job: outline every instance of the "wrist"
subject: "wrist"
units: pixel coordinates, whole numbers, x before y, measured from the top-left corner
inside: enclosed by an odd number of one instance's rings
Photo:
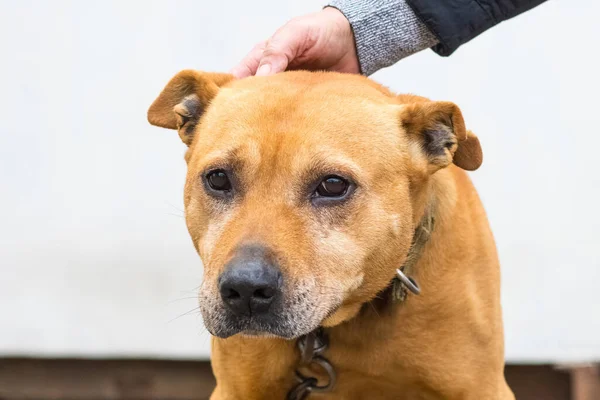
[[[340,49],[340,60],[341,68],[338,69],[342,72],[360,73],[360,65],[358,59],[356,43],[354,33],[350,22],[340,10],[331,6],[327,6],[320,11],[323,17],[327,19],[328,23],[327,25],[331,27],[333,45]]]
[[[340,29],[340,30],[352,35],[352,29],[349,21],[343,13],[338,9],[332,6],[326,6],[321,10],[321,14],[325,16],[329,21]]]

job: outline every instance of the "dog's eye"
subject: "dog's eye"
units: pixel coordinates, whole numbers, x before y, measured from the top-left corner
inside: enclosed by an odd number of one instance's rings
[[[226,172],[222,170],[216,170],[208,173],[206,178],[211,189],[218,191],[226,192],[231,190],[231,183],[228,177]]]
[[[348,181],[340,177],[336,176],[330,176],[321,181],[316,190],[316,195],[324,197],[340,197],[345,195],[347,191],[349,186]]]

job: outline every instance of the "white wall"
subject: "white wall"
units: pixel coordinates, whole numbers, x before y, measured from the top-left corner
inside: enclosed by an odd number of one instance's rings
[[[194,295],[202,274],[182,218],[183,147],[175,133],[148,126],[145,117],[147,107],[168,79],[180,69],[228,70],[257,40],[264,38],[288,18],[320,7],[322,1],[122,1],[84,2],[59,0],[0,2],[0,353],[16,355],[28,354],[106,356],[207,357],[209,338],[196,311],[170,321],[197,306]],[[513,361],[582,361],[600,358],[600,258],[598,254],[600,219],[600,180],[596,171],[600,152],[598,55],[595,44],[600,6],[590,0],[553,0],[529,13],[489,31],[445,60],[427,50],[374,77],[399,92],[412,92],[438,99],[453,100],[462,107],[468,126],[481,136],[485,155],[484,168],[473,174],[495,231],[503,265],[503,294],[508,358]]]

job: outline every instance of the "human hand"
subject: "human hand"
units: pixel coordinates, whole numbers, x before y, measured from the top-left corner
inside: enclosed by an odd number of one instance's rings
[[[341,12],[334,8],[329,7],[318,12],[293,19],[282,27],[268,40],[260,43],[235,67],[230,72],[238,78],[242,78],[254,75],[261,76],[270,75],[290,69],[327,70],[350,73],[361,73],[357,55],[354,38],[349,22]]]

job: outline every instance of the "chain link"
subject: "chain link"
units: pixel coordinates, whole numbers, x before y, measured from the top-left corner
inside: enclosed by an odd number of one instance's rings
[[[328,346],[328,339],[323,329],[320,328],[298,339],[297,346],[300,352],[300,363],[299,368],[317,365],[326,372],[328,379],[327,385],[319,385],[317,377],[305,376],[297,368],[295,372],[298,383],[288,393],[287,400],[305,400],[311,392],[326,392],[331,390],[335,384],[336,380],[336,374],[334,369],[330,362],[325,358],[322,355]]]

